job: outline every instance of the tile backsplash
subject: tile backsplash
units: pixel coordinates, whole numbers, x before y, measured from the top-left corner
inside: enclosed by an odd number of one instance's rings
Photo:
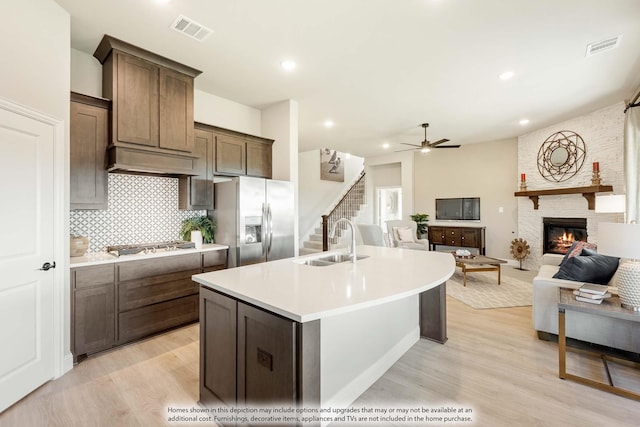
[[[108,175],[108,210],[70,210],[70,233],[88,236],[90,240],[89,252],[97,252],[105,250],[106,246],[175,240],[180,238],[179,231],[183,220],[195,216],[206,215],[206,211],[178,210],[178,179],[152,176],[113,174]]]

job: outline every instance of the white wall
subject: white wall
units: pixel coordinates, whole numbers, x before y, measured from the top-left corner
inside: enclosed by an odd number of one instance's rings
[[[69,238],[68,194],[69,182],[69,136],[70,51],[69,47],[70,31],[70,17],[58,4],[51,0],[0,1],[0,15],[5,18],[0,28],[0,44],[4,60],[0,69],[0,97],[55,118],[65,123],[65,136],[62,143],[55,147],[56,153],[55,167],[58,171],[56,177],[60,176],[60,182],[56,182],[56,190],[62,199],[55,215],[63,220],[56,224],[55,237],[56,271],[56,286],[62,288],[64,307],[62,307],[64,320],[63,331],[59,331],[63,336],[63,354],[58,356],[65,359],[65,370],[71,368],[69,309],[69,274],[68,270]]]
[[[299,173],[299,218],[300,240],[305,240],[312,231],[321,224],[321,215],[328,213],[328,209],[334,206],[351,186],[362,170],[364,159],[353,155],[349,159],[345,159],[344,168],[344,182],[342,183],[332,181],[320,180],[320,149],[299,153],[298,158],[299,170],[303,172]]]
[[[518,137],[518,173],[526,173],[527,189],[550,189],[587,186],[591,185],[592,171],[592,163],[596,161],[600,163],[602,185],[613,185],[613,193],[602,194],[624,194],[623,147],[624,103],[620,102],[611,106]],[[539,196],[539,210],[534,210],[532,202],[526,197],[518,197],[518,234],[530,244],[531,254],[523,263],[526,269],[539,269],[543,243],[542,217],[574,217],[587,219],[588,241],[597,242],[598,222],[615,222],[616,214],[599,214],[587,209],[587,202],[581,194],[552,196]],[[542,144],[550,135],[562,130],[573,131],[581,136],[586,146],[586,154],[584,164],[577,174],[566,181],[557,183],[548,181],[541,176],[537,168],[537,155]],[[514,176],[511,180],[517,180],[519,176]]]
[[[366,178],[369,182],[369,186],[373,190],[372,194],[372,198],[368,199],[368,211],[373,213],[372,222],[370,215],[360,217],[358,222],[363,223],[373,223],[375,224],[379,222],[379,213],[377,207],[379,203],[376,189],[384,187],[402,187],[402,170],[401,163],[389,163],[375,166],[371,166],[368,170],[368,174]],[[406,217],[405,212],[402,211],[403,217]],[[383,223],[382,228],[386,231]]]
[[[375,223],[375,197],[374,186],[376,182],[377,170],[382,174],[386,174],[387,169],[383,166],[388,165],[392,168],[397,168],[398,163],[400,166],[400,170],[402,193],[402,210],[404,219],[408,219],[408,215],[413,214],[414,196],[414,160],[413,153],[409,152],[391,153],[386,155],[371,157],[365,159],[366,182],[366,195],[368,203],[366,208],[359,217],[359,223]],[[381,175],[378,179],[384,179]]]
[[[194,92],[194,121],[253,135],[261,136],[261,111],[257,109],[205,92],[196,89]]]
[[[435,220],[435,198],[480,197],[481,209],[481,218],[480,222],[462,221],[447,221],[442,224],[451,225],[455,224],[486,227],[486,255],[493,257],[512,260],[510,253],[510,243],[517,233],[517,202],[513,192],[518,191],[517,174],[517,141],[512,139],[464,145],[457,149],[437,149],[425,154],[415,153],[415,213],[426,213],[430,215],[429,222],[430,226],[439,222]]]
[[[298,202],[299,197],[298,170],[298,103],[292,100],[288,100],[269,106],[261,111],[262,136],[275,140],[272,149],[272,179],[291,181],[294,185],[295,210],[294,215],[294,254],[298,254],[299,231]]]
[[[102,66],[98,60],[91,55],[76,49],[71,48],[71,90],[75,92],[95,97],[102,97]]]

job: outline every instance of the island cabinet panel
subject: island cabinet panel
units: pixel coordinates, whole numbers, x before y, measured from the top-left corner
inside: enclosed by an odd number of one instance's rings
[[[485,227],[451,226],[436,225],[438,226],[428,226],[428,239],[432,250],[436,250],[437,245],[442,245],[466,248],[476,248],[481,255],[485,255]]]
[[[116,268],[117,272],[118,296],[118,343],[124,343],[153,333],[196,320],[198,316],[197,298],[198,286],[190,277],[202,271],[202,260],[200,252],[191,254],[119,263]]]
[[[178,205],[179,209],[196,210],[214,210],[214,182],[215,142],[213,132],[206,130],[196,128],[194,132],[194,149],[193,154],[199,157],[194,162],[194,170],[195,176],[184,176],[179,178],[179,192]]]
[[[243,303],[238,302],[238,375],[237,382],[238,386],[237,395],[239,405],[258,403],[281,402],[295,406],[296,400],[295,373],[295,322],[276,316]]]
[[[236,300],[201,287],[200,296],[200,353],[207,356],[200,358],[200,402],[206,405],[216,405],[221,403],[232,407],[236,405],[236,358],[237,304]]]
[[[242,137],[224,134],[216,134],[216,165],[215,169],[217,173],[233,175],[246,175],[246,141]]]
[[[115,343],[115,299],[114,266],[111,264],[106,266],[96,266],[76,268],[71,269],[71,349],[75,362],[80,357],[111,348]]]
[[[81,94],[71,93],[70,118],[70,205],[71,209],[106,209],[108,181],[106,152],[108,143],[109,121],[109,101],[89,97]]]
[[[274,402],[288,406],[318,406],[320,402],[320,320],[299,323],[245,303],[205,287],[200,287],[200,402],[205,405],[215,406],[221,404],[241,407],[247,404],[270,404]]]
[[[446,315],[446,283],[442,283],[441,285],[421,293],[419,299],[419,316],[420,336],[424,338],[444,344],[447,340]]]

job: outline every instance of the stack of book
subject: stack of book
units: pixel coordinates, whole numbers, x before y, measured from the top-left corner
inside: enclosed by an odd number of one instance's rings
[[[611,297],[611,293],[608,292],[608,286],[604,285],[590,284],[583,284],[580,288],[573,291],[573,293],[578,301],[590,303],[595,304],[599,304],[605,299]]]

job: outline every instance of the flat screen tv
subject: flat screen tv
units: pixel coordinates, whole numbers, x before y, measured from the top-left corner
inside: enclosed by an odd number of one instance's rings
[[[436,220],[480,220],[480,197],[471,197],[469,198],[448,198],[436,199]]]

